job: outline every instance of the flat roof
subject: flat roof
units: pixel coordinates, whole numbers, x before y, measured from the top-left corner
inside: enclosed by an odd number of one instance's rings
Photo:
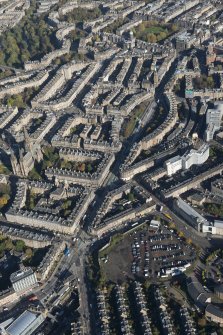
[[[195,219],[200,220],[202,222],[207,222],[207,220],[201,215],[191,206],[189,204],[179,197],[176,202],[178,207],[182,210],[188,215],[194,218]]]
[[[171,163],[173,163],[181,160],[181,158],[178,154],[177,156],[171,158],[166,161],[166,164]]]
[[[215,291],[221,293],[223,293],[223,285],[222,284],[220,285],[215,287]]]
[[[219,228],[223,228],[223,221],[221,220],[214,220],[214,227]]]

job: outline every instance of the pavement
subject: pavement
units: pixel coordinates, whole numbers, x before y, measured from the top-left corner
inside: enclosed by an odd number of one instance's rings
[[[90,325],[90,316],[91,316],[89,308],[91,300],[91,292],[90,283],[87,282],[86,275],[86,259],[87,259],[90,246],[93,240],[83,229],[80,229],[76,236],[77,240],[73,243],[66,237],[61,237],[69,244],[70,254],[69,256],[63,256],[59,264],[49,280],[41,287],[35,290],[35,292],[41,301],[45,302],[46,296],[49,296],[53,293],[58,281],[63,282],[63,275],[70,275],[75,279],[77,288],[78,288],[80,305],[79,310],[81,323],[83,327],[83,335],[88,335],[92,333]],[[102,194],[96,194],[94,206],[90,207],[87,213],[87,222],[90,223],[95,214],[95,208],[98,208],[103,200],[103,196],[107,190],[113,187],[115,188],[117,183],[119,180],[119,173],[120,167],[128,154],[133,144],[140,140],[141,137],[146,126],[154,115],[156,105],[157,98],[162,99],[163,88],[162,85],[156,90],[156,99],[150,99],[150,100],[141,119],[140,126],[135,129],[131,137],[123,143],[123,146],[121,150],[116,156],[116,160],[103,184]],[[200,236],[196,230],[189,226],[171,210],[168,205],[164,203],[152,194],[150,194],[157,205],[163,206],[163,210],[159,215],[166,219],[165,214],[169,214],[179,230],[183,232],[186,238],[190,238],[194,244],[204,249],[211,247],[211,243],[207,238]],[[166,81],[176,66],[173,65],[165,78]],[[16,305],[17,313],[21,306],[21,305]],[[24,306],[25,308],[28,302],[24,302]],[[10,310],[7,316],[12,315]],[[143,188],[143,186],[138,179],[137,180]],[[95,245],[101,243],[98,240]]]

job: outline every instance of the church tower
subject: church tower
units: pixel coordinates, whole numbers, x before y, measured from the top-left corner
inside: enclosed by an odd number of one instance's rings
[[[14,152],[15,151],[11,151],[10,159],[12,168],[14,174],[17,175],[21,176],[21,174],[20,165]]]

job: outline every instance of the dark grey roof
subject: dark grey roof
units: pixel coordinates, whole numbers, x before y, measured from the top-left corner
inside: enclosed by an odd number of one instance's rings
[[[212,304],[208,304],[208,306],[206,308],[205,312],[207,312],[213,315],[222,319],[223,321],[223,310],[222,310],[216,306]]]
[[[187,289],[189,294],[194,301],[196,304],[196,302],[200,304],[200,305],[204,307],[207,303],[207,298],[208,300],[211,296],[211,294],[207,293],[204,289],[201,283],[199,282],[195,279],[189,278],[191,279],[189,283],[187,285]]]
[[[24,270],[20,270],[11,274],[10,279],[12,283],[14,283],[33,274],[33,270],[30,268],[28,268]]]

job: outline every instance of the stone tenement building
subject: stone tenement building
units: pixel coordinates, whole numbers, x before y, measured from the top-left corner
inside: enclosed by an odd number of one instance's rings
[[[78,230],[81,218],[83,217],[94,197],[94,192],[90,190],[84,189],[83,187],[79,188],[74,187],[67,190],[66,193],[66,198],[68,199],[74,196],[78,196],[75,205],[72,209],[70,213],[66,218],[59,215],[59,211],[54,212],[51,207],[51,201],[50,200],[46,203],[41,204],[30,210],[25,208],[25,204],[27,196],[27,192],[28,187],[27,183],[20,183],[17,188],[17,194],[15,199],[10,209],[6,212],[6,217],[9,222],[13,222],[19,224],[35,228],[43,228],[48,230],[65,234],[73,234],[77,230]],[[31,185],[30,185],[32,190],[32,183]],[[58,209],[60,210],[60,206]]]
[[[146,225],[157,212],[157,203],[163,208],[162,201],[167,206],[164,211],[174,217],[173,210],[178,216],[179,210],[175,207],[169,207],[179,195],[188,199],[186,192],[198,187],[205,196],[204,201],[221,203],[222,191],[220,176],[223,170],[222,147],[221,111],[212,108],[223,96],[223,13],[223,3],[219,0],[192,0],[186,1],[157,0],[150,2],[141,1],[103,0],[98,1],[78,0],[61,1],[57,0],[0,0],[0,28],[1,42],[0,95],[1,103],[14,104],[18,102],[18,107],[0,106],[1,177],[2,189],[11,189],[9,202],[1,208],[2,216],[1,234],[15,240],[21,239],[30,247],[50,247],[39,267],[37,274],[39,280],[46,282],[47,294],[38,287],[36,297],[42,297],[49,312],[60,300],[60,294],[72,299],[71,292],[76,282],[80,302],[77,325],[72,331],[88,335],[95,332],[88,323],[93,315],[102,334],[109,335],[109,305],[108,292],[97,293],[97,313],[88,309],[85,265],[95,242],[105,236],[109,240],[113,234],[126,232],[138,225]],[[184,272],[193,262],[195,254],[192,245],[188,246],[191,258],[187,260],[183,249],[188,242],[179,239],[174,247],[181,260],[172,262],[175,253],[161,255],[168,247],[157,242],[159,257],[154,258],[157,264],[147,259],[144,265],[133,260],[131,271],[133,276],[138,270],[146,275],[157,275],[163,279],[177,270]],[[161,329],[172,335],[174,331],[171,317],[165,307],[165,298],[156,287],[154,291],[155,307],[159,314]],[[131,334],[132,330],[123,289],[117,285],[114,290],[119,310],[119,325],[126,334]],[[145,300],[140,285],[136,284],[133,288],[138,312],[144,311],[137,322],[145,334],[151,334],[150,323],[145,307]],[[181,319],[180,332],[196,333],[187,310],[182,305],[179,309]],[[223,229],[220,219],[203,226],[202,233],[222,235]],[[51,43],[45,43],[48,50],[46,54],[29,46],[32,42],[42,38],[42,32]],[[23,64],[14,64],[10,41],[16,41],[21,52],[20,61],[31,55]],[[2,292],[0,305],[9,304],[19,296]],[[206,318],[218,323],[218,311],[206,307]],[[209,246],[208,239],[203,239],[200,230],[196,242],[201,248]],[[41,34],[35,38],[31,20],[34,15]],[[172,236],[165,227],[157,231],[160,237]],[[28,52],[17,33],[24,31]],[[137,232],[131,249],[137,249]],[[184,229],[191,218],[185,215]],[[145,234],[146,239],[155,234],[150,231]],[[47,317],[47,329],[51,327],[51,320]],[[67,257],[66,250],[70,250],[70,261]],[[192,232],[190,237],[194,243],[195,236]],[[206,120],[205,139],[203,126]],[[27,23],[31,28],[27,35]],[[160,226],[151,224],[151,229]],[[211,185],[211,189],[205,190],[206,186]]]
[[[46,176],[51,180],[51,179],[55,178],[59,181],[68,183],[79,184],[83,185],[87,187],[91,187],[96,188],[102,185],[109,172],[111,166],[115,160],[115,158],[114,154],[104,154],[104,155],[100,162],[97,166],[97,170],[91,174],[92,173],[84,172],[78,172],[66,169],[52,168],[48,168],[45,172]]]

